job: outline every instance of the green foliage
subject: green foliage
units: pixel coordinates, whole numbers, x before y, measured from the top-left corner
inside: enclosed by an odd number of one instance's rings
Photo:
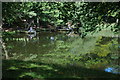
[[[119,19],[120,18],[119,14],[120,12],[120,8],[118,3],[111,3],[113,2],[108,3],[104,2],[100,2],[94,3],[95,2],[90,3],[78,2],[26,2],[28,3],[21,2],[23,3],[18,2],[14,3],[4,2],[3,5],[3,19],[2,19],[4,23],[14,24],[14,22],[17,22],[23,19],[28,19],[33,18],[35,20],[40,19],[40,21],[48,22],[49,23],[55,25],[53,26],[65,25],[66,22],[70,20],[73,21],[73,24],[80,23],[82,23],[81,24],[85,31],[86,32],[82,32],[83,34],[83,36],[87,34],[87,32],[91,32],[100,29],[98,30],[102,29],[102,26],[100,27],[101,24],[105,25],[102,23],[103,21],[104,16],[112,16]],[[119,27],[119,22],[117,25],[113,25],[112,28],[114,29],[111,29],[115,32],[119,30],[118,25]],[[108,25],[111,26],[111,25],[112,24]],[[81,26],[77,26],[80,27],[82,27]]]
[[[90,52],[96,54],[100,57],[105,57],[110,55],[111,53],[111,58],[118,59],[119,58],[118,53],[119,53],[118,49],[118,45],[119,45],[117,40],[119,40],[117,38],[105,37],[99,37],[98,41],[97,39],[96,47]]]
[[[3,36],[6,35],[4,36],[8,35],[12,35],[17,33],[14,31],[11,32],[3,32],[2,34]]]

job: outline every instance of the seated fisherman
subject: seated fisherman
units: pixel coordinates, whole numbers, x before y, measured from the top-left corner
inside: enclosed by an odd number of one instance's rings
[[[36,31],[31,27],[30,28],[28,31],[30,33],[35,33],[36,35]]]
[[[31,26],[28,32],[33,32],[33,28]]]
[[[72,21],[69,21],[65,24],[67,25],[69,30],[72,31]]]

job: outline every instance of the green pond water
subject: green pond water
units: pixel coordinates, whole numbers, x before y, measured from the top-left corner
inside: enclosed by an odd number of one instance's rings
[[[84,77],[93,78],[99,77],[110,78],[108,77],[116,78],[120,73],[120,65],[119,67],[120,58],[119,51],[120,45],[118,42],[118,38],[116,37],[105,37],[101,36],[97,37],[92,37],[88,36],[82,39],[80,36],[73,35],[69,36],[67,34],[55,33],[46,32],[43,32],[39,33],[35,34],[37,35],[31,34],[19,34],[7,35],[3,35],[3,42],[5,43],[8,54],[7,54],[9,58],[7,61],[5,58],[5,54],[3,50],[3,77],[5,78],[18,77],[22,78],[28,76],[34,78],[56,78],[60,77],[64,78],[68,77],[73,78],[80,78]]]

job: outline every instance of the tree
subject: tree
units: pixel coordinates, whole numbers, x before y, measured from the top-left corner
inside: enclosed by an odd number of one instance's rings
[[[15,24],[15,22],[17,23],[23,19],[28,19],[26,20],[33,19],[37,25],[39,22],[43,22],[45,25],[50,24],[51,24],[56,27],[60,25],[62,26],[66,25],[65,24],[68,20],[72,20],[74,24],[81,23],[81,24],[84,29],[85,30],[83,34],[87,34],[87,32],[94,32],[99,29],[100,30],[103,28],[99,26],[102,24],[104,25],[103,22],[108,21],[106,22],[110,24],[107,26],[111,26],[112,23],[115,23],[116,19],[119,19],[120,17],[119,13],[120,13],[119,3],[115,3],[111,2],[110,3],[104,2],[84,2],[29,2],[23,3],[25,2],[19,2],[13,3],[5,2],[7,3],[3,3],[3,19],[2,19],[4,24],[6,23],[11,24]],[[118,26],[120,25],[120,22],[118,22],[117,25],[112,26],[112,30],[115,32],[118,32],[120,29]],[[111,20],[111,23],[109,23],[109,20]],[[111,16],[112,18],[108,18]],[[113,22],[112,19],[113,18],[114,18]]]

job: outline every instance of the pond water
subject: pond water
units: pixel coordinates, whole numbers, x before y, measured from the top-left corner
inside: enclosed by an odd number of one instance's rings
[[[14,60],[31,61],[36,61],[49,64],[55,64],[65,66],[69,66],[73,67],[78,66],[88,69],[99,70],[112,73],[119,74],[120,74],[120,68],[119,64],[120,60],[119,51],[119,47],[118,38],[108,37],[101,37],[103,36],[95,37],[90,37],[88,36],[84,38],[83,39],[78,36],[69,36],[65,34],[58,33],[42,32],[40,33],[35,34],[37,35],[31,34],[33,35],[27,34],[23,34],[5,35],[3,36],[3,40],[6,46],[8,52],[8,56],[10,60]],[[3,59],[5,59],[5,55],[3,54]],[[2,52],[4,53],[4,51]]]

